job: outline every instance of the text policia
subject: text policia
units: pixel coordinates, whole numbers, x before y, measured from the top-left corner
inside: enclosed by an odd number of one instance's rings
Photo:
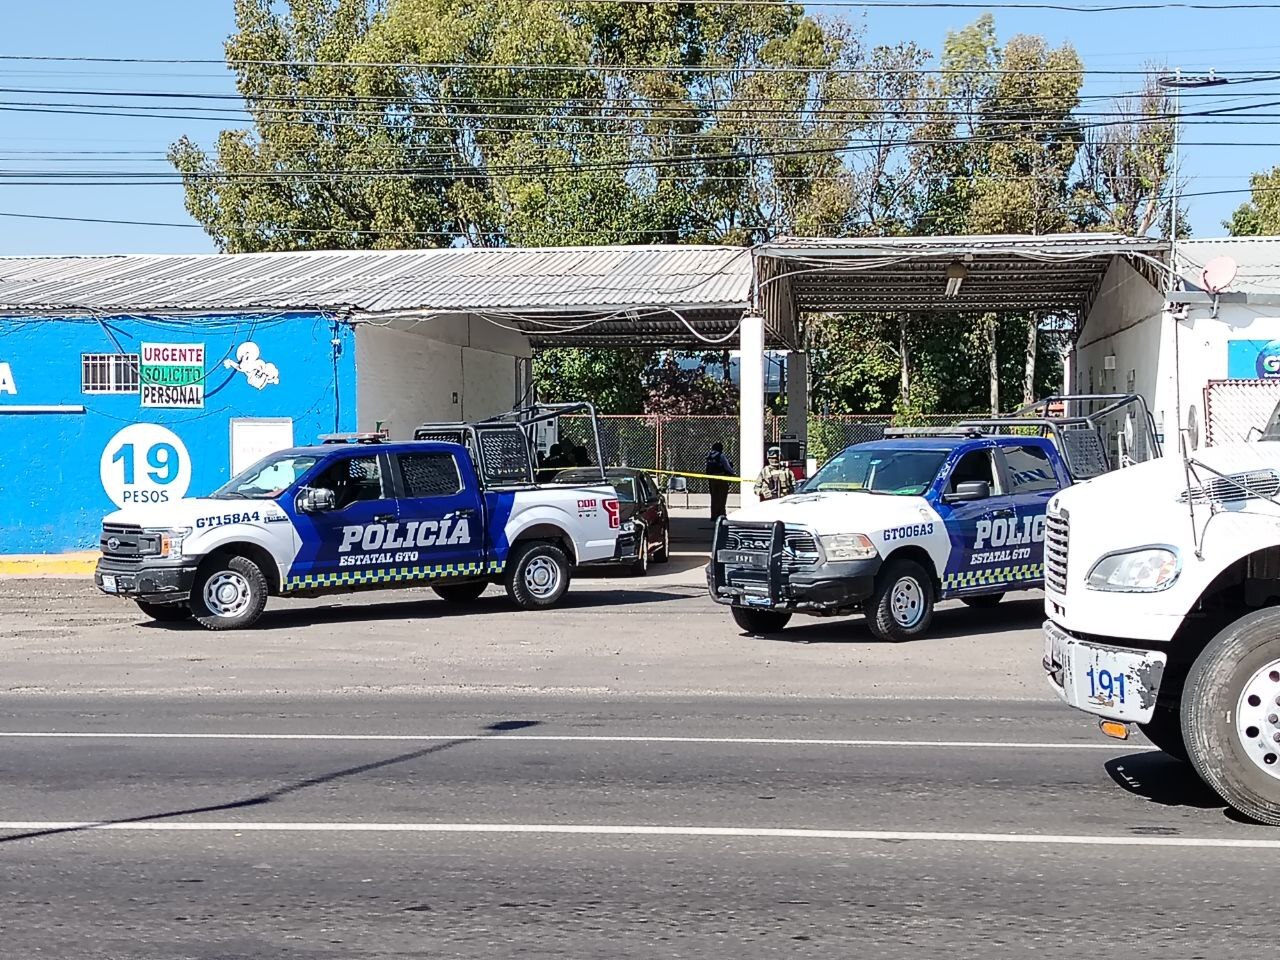
[[[1044,541],[1046,517],[1042,514],[1017,518],[982,519],[977,522],[974,550],[970,558],[970,565],[987,564],[1029,559],[1032,553],[1031,548],[1020,545]],[[983,552],[983,547],[1011,548]]]
[[[420,558],[418,552],[404,548],[464,545],[471,543],[470,522],[464,518],[457,520],[446,518],[442,520],[407,521],[403,526],[398,522],[343,526],[342,542],[338,549],[340,566],[356,566],[368,564],[414,562]],[[371,552],[393,550],[400,552]]]

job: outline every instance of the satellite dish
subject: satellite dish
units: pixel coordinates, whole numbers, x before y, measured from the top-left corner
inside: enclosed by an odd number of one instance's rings
[[[1200,428],[1196,408],[1194,405],[1189,407],[1187,418],[1187,433],[1191,450],[1194,451],[1199,448],[1200,436]]]
[[[1230,286],[1237,274],[1238,267],[1233,258],[1226,256],[1222,256],[1211,259],[1205,266],[1202,273],[1202,285],[1205,290],[1213,294],[1218,294]]]

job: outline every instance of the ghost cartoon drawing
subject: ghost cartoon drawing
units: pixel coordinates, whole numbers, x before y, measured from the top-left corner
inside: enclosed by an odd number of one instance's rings
[[[237,370],[244,375],[250,386],[260,390],[269,385],[279,384],[279,373],[276,365],[262,360],[259,347],[253,341],[246,341],[236,349],[236,360],[226,359],[223,365],[228,369]]]

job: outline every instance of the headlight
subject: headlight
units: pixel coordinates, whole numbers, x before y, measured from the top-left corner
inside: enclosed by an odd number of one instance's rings
[[[152,534],[158,534],[158,548],[155,555],[161,558],[174,558],[181,557],[183,544],[186,536],[191,533],[192,528],[187,527],[172,528],[149,530],[145,532]]]
[[[1180,558],[1177,549],[1171,546],[1150,546],[1106,555],[1099,560],[1090,571],[1085,584],[1090,589],[1115,592],[1156,592],[1164,590],[1172,586],[1180,572]]]
[[[871,559],[877,555],[876,549],[869,538],[862,534],[837,534],[819,537],[827,559],[831,561],[845,561]]]

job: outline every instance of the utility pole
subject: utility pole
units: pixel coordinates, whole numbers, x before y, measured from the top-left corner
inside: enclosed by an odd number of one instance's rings
[[[1178,195],[1180,162],[1181,90],[1223,85],[1229,83],[1227,79],[1217,77],[1213,69],[1206,75],[1184,75],[1179,67],[1172,75],[1161,76],[1157,82],[1161,88],[1174,90],[1174,127],[1172,151],[1172,170],[1170,228],[1170,258],[1172,270],[1170,274],[1169,289],[1171,290],[1175,281],[1177,267],[1176,262],[1178,223]]]
[[[1178,184],[1180,167],[1181,90],[1217,86],[1228,83],[1227,79],[1217,77],[1212,69],[1207,75],[1184,76],[1180,68],[1172,74],[1160,77],[1157,81],[1162,88],[1174,90],[1174,133],[1172,149],[1172,172],[1170,226],[1170,258],[1167,289],[1171,293],[1177,284],[1179,276],[1177,253],[1178,216]],[[1186,451],[1183,441],[1181,389],[1181,375],[1179,351],[1179,321],[1173,317],[1175,430],[1180,449],[1185,455]]]

